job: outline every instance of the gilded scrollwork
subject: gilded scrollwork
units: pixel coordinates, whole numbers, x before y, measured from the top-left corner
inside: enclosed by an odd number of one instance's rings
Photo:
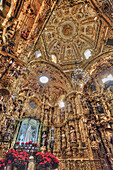
[[[38,130],[36,138],[42,151],[52,151],[54,155],[58,157],[60,162],[59,167],[60,170],[67,169],[65,170],[84,169],[88,170],[93,169],[113,169],[113,100],[113,76],[112,71],[113,63],[112,20],[113,20],[112,0],[59,0],[42,0],[35,1],[26,0],[4,1],[3,10],[0,5],[1,12],[0,21],[0,109],[0,158],[3,158],[7,150],[14,147],[16,140],[31,139],[35,140],[36,130],[35,126],[29,126],[26,131],[26,135],[21,134],[18,139],[19,130],[21,126],[22,122],[39,122]],[[75,85],[72,81],[72,76],[75,69],[76,72],[76,65],[89,73],[89,79],[87,83]],[[40,79],[44,76],[48,79],[47,83],[43,83]],[[32,162],[34,158],[32,156],[31,163],[28,169],[35,166],[35,162]],[[50,138],[54,130],[54,140],[50,143]],[[80,75],[79,79],[83,79]],[[33,132],[31,137],[31,132]]]

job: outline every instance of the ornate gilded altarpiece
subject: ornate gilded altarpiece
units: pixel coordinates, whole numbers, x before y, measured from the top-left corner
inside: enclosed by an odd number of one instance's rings
[[[0,68],[0,158],[3,158],[7,150],[13,147],[18,138],[19,130],[23,120],[35,120],[40,123],[39,131],[37,140],[41,149],[51,151],[51,148],[48,141],[52,124],[55,128],[55,141],[53,153],[60,160],[59,170],[102,170],[104,169],[109,170],[113,169],[113,80],[106,81],[104,84],[103,79],[110,75],[113,78],[113,0],[30,0],[8,0],[0,2]],[[88,81],[84,84],[72,83],[72,77],[73,73],[77,68],[81,68],[88,73],[89,77]],[[45,84],[39,81],[42,76],[48,77],[49,81]],[[75,82],[82,81],[83,77],[80,74]],[[64,106],[60,108],[60,102],[65,102]],[[21,141],[23,136],[21,135]]]

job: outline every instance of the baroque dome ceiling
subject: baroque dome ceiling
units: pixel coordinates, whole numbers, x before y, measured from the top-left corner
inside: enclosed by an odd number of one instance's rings
[[[84,59],[85,59],[84,52],[89,48],[92,52],[95,48],[96,51],[99,48],[97,47],[98,41],[99,36],[98,36],[100,25],[100,23],[97,17],[96,13],[92,8],[87,6],[83,3],[80,3],[72,7],[63,8],[59,8],[54,11],[44,31],[44,37],[47,49],[48,55],[55,54],[57,57],[59,65],[60,64],[65,64],[71,62],[80,61]]]
[[[0,79],[3,81],[0,85],[1,88],[5,87],[8,88],[18,85],[18,91],[22,74],[26,73],[25,81],[21,80],[24,82],[20,88],[22,88],[28,85],[29,87],[34,89],[37,93],[51,95],[51,102],[56,94],[57,94],[56,100],[63,93],[69,92],[69,89],[75,88],[73,84],[72,88],[71,76],[75,68],[75,63],[77,63],[79,67],[85,69],[93,77],[101,72],[103,75],[102,71],[105,64],[106,68],[110,65],[110,61],[108,65],[108,61],[105,57],[106,52],[108,57],[113,56],[112,47],[112,41],[113,37],[112,30],[112,12],[111,7],[109,4],[106,6],[107,1],[102,2],[98,0],[86,0],[88,1],[80,0],[76,0],[70,1],[66,0],[40,1],[41,0],[35,1],[22,1],[21,5],[18,5],[17,0],[15,1],[11,0],[9,5],[6,3],[2,12],[6,11],[4,18],[0,26],[1,26],[0,65],[1,68],[0,73]],[[48,84],[42,85],[39,81],[40,76],[45,75],[50,78]],[[52,55],[56,56],[57,62],[54,64],[51,58]],[[40,52],[40,56],[38,59],[36,56],[36,52]],[[89,51],[90,55],[88,56],[85,51]],[[102,63],[103,59],[106,64]],[[108,10],[108,6],[111,8]],[[108,11],[108,13],[103,11]],[[17,73],[15,76],[15,71]],[[111,50],[111,53],[108,52]],[[23,68],[26,67],[26,70]]]

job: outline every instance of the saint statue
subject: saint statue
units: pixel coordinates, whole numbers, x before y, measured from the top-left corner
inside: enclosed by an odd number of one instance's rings
[[[29,142],[31,137],[31,124],[27,130],[24,142]]]
[[[113,146],[113,135],[111,133],[111,136],[110,141]]]
[[[99,114],[100,113],[104,113],[103,108],[102,108],[100,103],[98,101],[97,104],[96,108]]]
[[[68,103],[68,112],[71,113],[73,112],[72,104],[69,102]]]
[[[42,146],[46,146],[47,144],[47,136],[45,131],[44,130],[42,137]]]
[[[65,119],[65,112],[64,108],[61,108],[60,112],[61,120],[61,124]]]
[[[23,142],[24,138],[23,132],[20,137],[20,141]]]
[[[74,129],[71,125],[70,130],[70,137],[71,143],[75,143],[76,141],[76,134]]]
[[[65,149],[66,147],[66,136],[64,131],[62,131],[62,148]]]

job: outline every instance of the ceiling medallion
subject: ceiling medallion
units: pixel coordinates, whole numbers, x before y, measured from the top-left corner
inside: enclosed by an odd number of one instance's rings
[[[89,73],[88,75],[87,71],[84,70],[78,66],[77,67],[74,71],[74,73],[72,73],[72,82],[77,85],[81,85],[81,86],[87,83],[89,79]]]
[[[68,18],[66,18],[62,20],[59,27],[57,28],[60,36],[62,40],[66,41],[64,40],[70,40],[70,38],[75,38],[76,35],[77,37],[78,31],[78,25],[76,21],[72,19],[73,20],[69,20]]]
[[[64,33],[64,36],[68,36],[72,35],[73,31],[73,27],[69,24],[68,24],[64,25],[64,26],[62,30],[63,35]]]
[[[44,84],[48,83],[49,80],[48,77],[45,76],[41,76],[39,79],[40,82]]]

